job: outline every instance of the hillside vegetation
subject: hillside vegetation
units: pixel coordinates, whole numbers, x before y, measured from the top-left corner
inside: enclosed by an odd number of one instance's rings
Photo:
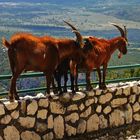
[[[43,35],[49,35],[57,37],[74,37],[74,33],[71,33],[71,29],[62,21],[65,20],[69,21],[77,27],[83,35],[89,35],[106,38],[111,38],[121,34],[112,26],[107,22],[114,22],[118,23],[122,25],[126,25],[128,29],[128,38],[130,45],[128,48],[128,54],[121,59],[119,61],[117,57],[117,52],[113,55],[109,64],[110,65],[114,65],[133,64],[140,63],[140,8],[140,4],[139,0],[124,0],[126,1],[118,0],[82,0],[84,1],[76,0],[70,0],[72,1],[64,0],[52,0],[48,1],[44,0],[0,0],[0,38],[3,36],[9,39],[12,34],[18,32],[30,32],[36,35],[42,36]],[[7,50],[0,45],[0,74],[7,74],[11,73],[7,56]]]

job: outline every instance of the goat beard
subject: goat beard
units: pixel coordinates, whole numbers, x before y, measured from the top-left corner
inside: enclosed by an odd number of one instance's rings
[[[122,56],[122,53],[120,51],[118,54],[118,55],[119,60]]]

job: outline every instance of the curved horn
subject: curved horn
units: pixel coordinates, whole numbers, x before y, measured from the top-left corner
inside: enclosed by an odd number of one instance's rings
[[[125,33],[125,32],[121,27],[114,23],[109,23],[112,25],[116,27],[117,27],[117,28],[120,32],[122,37],[126,38]]]
[[[63,21],[68,25],[74,30],[78,31],[73,25],[68,22],[63,20]]]
[[[82,48],[84,44],[83,43],[83,39],[81,34],[80,33],[73,25],[66,21],[63,21],[73,29],[72,32],[75,33],[76,37],[77,37],[77,41],[80,45]]]
[[[125,24],[124,26],[124,30],[126,41],[127,39],[127,30]]]
[[[77,40],[81,47],[85,46],[84,45],[83,42],[83,38],[79,31],[75,30],[71,31],[76,34]]]

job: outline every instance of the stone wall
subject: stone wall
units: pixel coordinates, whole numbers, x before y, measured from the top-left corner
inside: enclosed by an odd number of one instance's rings
[[[73,96],[71,93],[67,93],[60,97],[54,96],[53,99],[49,100],[45,97],[36,98],[30,99],[21,99],[20,101],[12,103],[0,101],[0,140],[42,140],[61,139],[72,136],[86,133],[91,132],[95,132],[99,130],[103,130],[108,128],[112,128],[135,122],[140,122],[140,82],[135,82],[127,84],[121,85],[121,84],[114,87],[112,86],[105,90],[104,91],[96,89],[90,92],[77,92],[77,94]]]

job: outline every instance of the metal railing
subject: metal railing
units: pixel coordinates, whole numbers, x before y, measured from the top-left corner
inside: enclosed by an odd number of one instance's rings
[[[108,70],[114,70],[129,69],[140,68],[140,64],[134,64],[132,65],[128,65],[114,66],[110,66],[109,65]],[[40,77],[45,75],[41,72],[31,72],[27,73],[21,74],[19,78],[25,78]],[[125,78],[120,79],[106,80],[106,83],[112,83],[123,82],[135,80],[140,80],[140,76],[137,77]],[[36,91],[42,91],[46,90],[46,87],[38,87],[40,88],[35,88],[20,90],[16,91],[19,93],[33,92]],[[8,74],[10,75],[0,75],[0,81],[3,80],[10,80],[12,76],[13,75]],[[8,91],[3,91],[5,92],[0,92],[0,96],[7,95],[8,93]],[[87,84],[85,83],[82,83],[77,85],[81,86],[85,86]],[[96,82],[92,82],[92,84],[98,84],[98,81],[94,81]],[[95,71],[97,70],[95,69],[94,69]],[[70,87],[70,85],[67,86]]]

